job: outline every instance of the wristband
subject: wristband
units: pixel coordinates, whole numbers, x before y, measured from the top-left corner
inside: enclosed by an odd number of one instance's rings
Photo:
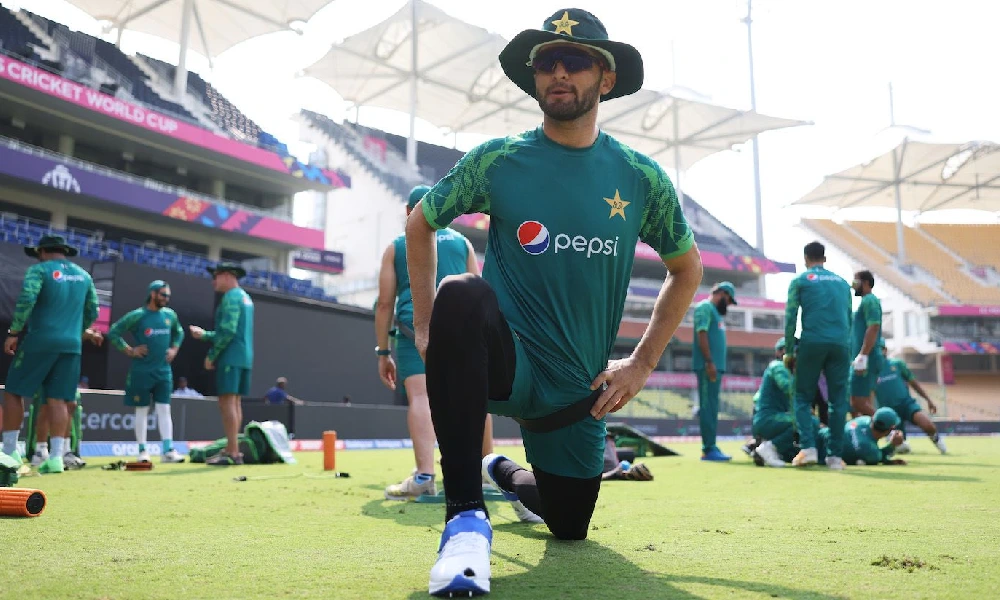
[[[376,355],[381,356],[390,356],[391,352],[389,349],[382,349],[378,346],[375,347]]]

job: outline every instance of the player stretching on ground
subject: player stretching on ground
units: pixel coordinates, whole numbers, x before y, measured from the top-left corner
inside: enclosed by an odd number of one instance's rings
[[[597,127],[598,102],[638,92],[642,84],[642,58],[634,47],[609,40],[603,24],[587,11],[569,8],[546,19],[542,29],[520,32],[500,54],[500,65],[515,84],[537,100],[545,116],[541,126],[516,136],[491,140],[471,150],[423,199],[407,220],[406,240],[417,350],[425,353],[429,400],[441,454],[446,498],[445,526],[429,585],[431,595],[489,592],[492,529],[482,495],[481,476],[485,475],[508,497],[539,515],[556,538],[575,541],[586,538],[600,488],[605,444],[605,416],[625,405],[644,385],[691,302],[703,274],[699,254],[670,180],[655,161],[621,144]],[[637,241],[643,240],[658,252],[670,274],[659,293],[648,328],[630,357],[608,362],[623,312]],[[436,254],[435,233],[461,214],[487,212],[491,217],[483,278],[468,274],[445,279],[435,295]],[[479,457],[486,413],[509,415],[519,421],[531,473],[504,456]]]

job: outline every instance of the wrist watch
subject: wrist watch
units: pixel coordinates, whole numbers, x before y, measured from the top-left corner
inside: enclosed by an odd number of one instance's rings
[[[390,356],[392,352],[388,349],[382,349],[378,346],[375,347],[376,355],[381,356]]]

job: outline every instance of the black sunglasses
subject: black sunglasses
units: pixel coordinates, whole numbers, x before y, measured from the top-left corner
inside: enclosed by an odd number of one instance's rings
[[[558,47],[547,50],[543,50],[537,53],[532,61],[531,66],[535,71],[545,73],[553,73],[557,62],[562,64],[564,69],[571,74],[589,70],[596,64],[604,66],[605,62],[584,50],[570,47]]]

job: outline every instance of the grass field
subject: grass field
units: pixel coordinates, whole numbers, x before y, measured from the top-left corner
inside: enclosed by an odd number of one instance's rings
[[[722,448],[735,456],[732,464],[702,464],[694,444],[673,444],[684,456],[644,459],[656,478],[650,482],[605,482],[587,541],[555,542],[544,527],[517,523],[508,504],[490,503],[494,527],[492,598],[974,598],[997,597],[1000,580],[1000,438],[951,438],[947,441],[953,454],[941,457],[926,439],[914,439],[915,451],[906,467],[850,467],[844,472],[755,468],[732,442]],[[45,490],[49,504],[40,518],[0,518],[0,543],[6,559],[0,573],[0,598],[51,599],[424,598],[442,527],[443,504],[390,503],[382,499],[383,486],[409,473],[412,455],[404,450],[339,452],[336,465],[351,478],[321,478],[321,453],[298,453],[300,464],[218,468],[195,465],[156,465],[151,473],[103,471],[98,466],[111,460],[93,460],[83,471],[25,478],[17,485]],[[522,449],[502,449],[520,461]]]

